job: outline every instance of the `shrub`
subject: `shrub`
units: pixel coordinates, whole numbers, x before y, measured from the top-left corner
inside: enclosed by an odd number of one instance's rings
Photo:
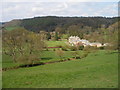
[[[75,59],[80,59],[79,52],[78,51],[74,51],[73,53],[72,51],[72,55],[73,55]]]
[[[87,46],[82,50],[89,52],[95,53],[98,49],[97,47],[93,46]]]
[[[71,46],[68,48],[72,51],[77,51],[77,47],[73,46]]]
[[[62,56],[64,55],[64,51],[62,50],[56,50],[56,53],[60,58],[62,61]]]
[[[66,47],[64,47],[60,48],[64,51],[68,51]]]
[[[86,46],[86,48],[85,46],[83,50],[85,51],[89,51],[90,53],[90,46]]]
[[[80,44],[79,49],[79,50],[83,50],[84,48],[83,44],[82,47]]]
[[[104,50],[106,48],[102,46],[103,47],[99,47],[100,50]]]
[[[68,51],[69,47],[68,45],[64,45],[66,46],[63,46],[60,48],[64,51]]]
[[[84,52],[86,53],[82,54],[81,58],[84,58],[88,56],[89,52]]]

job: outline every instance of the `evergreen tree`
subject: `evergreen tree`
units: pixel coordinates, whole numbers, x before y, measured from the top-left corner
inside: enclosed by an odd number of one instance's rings
[[[55,32],[55,39],[57,42],[59,38],[58,33],[59,32]]]
[[[47,40],[51,39],[51,35],[49,31],[47,34]]]

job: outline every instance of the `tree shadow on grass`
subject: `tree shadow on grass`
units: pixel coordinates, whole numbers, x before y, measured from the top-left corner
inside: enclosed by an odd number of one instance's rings
[[[53,58],[50,57],[46,57],[48,58],[41,58],[41,60],[49,60]]]

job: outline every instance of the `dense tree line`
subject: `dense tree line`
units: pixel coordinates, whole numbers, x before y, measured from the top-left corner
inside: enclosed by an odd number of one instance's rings
[[[15,26],[15,25],[23,27],[28,30],[36,32],[38,32],[42,30],[49,32],[56,31],[54,30],[58,27],[62,27],[61,32],[64,33],[66,32],[67,28],[69,28],[71,26],[76,25],[81,27],[81,28],[85,26],[92,27],[94,29],[99,28],[102,26],[100,25],[105,25],[106,28],[110,25],[116,22],[119,19],[116,17],[111,18],[101,17],[60,17],[52,16],[48,16],[46,17],[38,17],[26,19],[20,20],[14,20],[10,22],[3,24],[6,26]]]

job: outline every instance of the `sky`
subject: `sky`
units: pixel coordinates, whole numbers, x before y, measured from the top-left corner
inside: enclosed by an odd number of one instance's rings
[[[90,16],[99,16],[110,17],[114,17],[118,16],[118,2],[119,0],[86,0],[57,0],[59,1],[51,0],[52,1],[44,0],[11,0],[0,0],[1,3],[2,1],[2,5],[0,5],[0,22],[5,22],[10,21],[14,19],[32,18],[34,17],[41,16],[67,16],[71,17],[76,16],[78,17],[83,16],[87,17]]]

